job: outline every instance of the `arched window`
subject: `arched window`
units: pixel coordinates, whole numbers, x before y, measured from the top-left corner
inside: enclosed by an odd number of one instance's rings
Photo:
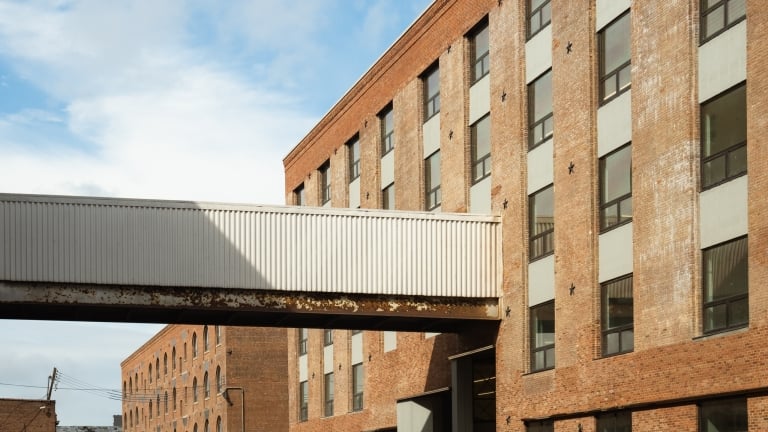
[[[220,366],[217,366],[216,373],[217,393],[221,393],[222,392],[223,384],[223,379]]]
[[[208,331],[208,327],[207,325],[203,327],[203,336],[204,352],[210,351],[209,350],[209,342]]]
[[[168,371],[168,358],[167,353],[164,353],[164,375],[167,375]]]
[[[139,383],[138,372],[137,374],[136,372],[134,381],[135,385],[135,391],[138,392],[139,390]]]
[[[159,418],[160,414],[160,407],[161,405],[160,396],[158,393],[156,401],[156,414]]]
[[[193,379],[193,402],[197,402],[198,400],[198,396],[197,379],[195,376]]]
[[[196,333],[193,333],[192,338],[192,354],[193,358],[196,358],[198,353],[197,346],[197,338]]]
[[[206,418],[204,425],[204,432],[209,432],[209,422]]]
[[[193,432],[198,432],[198,426],[196,422],[193,427]]]
[[[215,328],[216,339],[216,343],[217,345],[221,344],[222,338],[222,326],[216,325]]]
[[[164,400],[164,411],[166,415],[168,412],[168,393],[166,390]]]
[[[204,386],[204,397],[209,399],[210,395],[210,388],[209,383],[208,374],[209,373],[205,372],[204,377],[203,388]]]
[[[131,377],[129,377],[129,393],[132,394],[133,392],[133,381]]]
[[[222,421],[220,415],[217,419],[216,430],[216,432],[222,432]]]
[[[128,414],[125,412],[124,411],[123,418],[123,423],[127,428],[128,424],[128,419],[129,421]]]
[[[175,347],[173,347],[172,352],[172,370],[175,371],[176,369],[176,351]]]
[[[151,399],[149,402],[149,418],[152,419],[153,417],[153,404]]]
[[[157,358],[156,360],[155,369],[156,377],[159,381],[160,375],[160,367],[159,358]]]
[[[132,427],[133,425],[133,412],[131,411],[129,411],[129,427]]]
[[[139,411],[137,406],[135,409],[135,422],[136,426],[139,426]]]
[[[187,356],[187,343],[185,342],[183,346],[183,357],[186,362]]]
[[[177,398],[176,388],[174,387],[173,387],[172,392],[172,405],[174,412],[177,408],[176,402]]]
[[[149,371],[148,376],[149,374],[149,382],[152,383],[152,365],[150,362],[148,370]]]
[[[123,385],[123,397],[125,400],[127,393],[127,384],[124,380]]]

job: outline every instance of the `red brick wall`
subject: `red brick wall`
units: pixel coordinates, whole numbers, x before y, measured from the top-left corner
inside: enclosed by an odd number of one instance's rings
[[[0,399],[0,418],[3,422],[0,426],[0,430],[6,431],[43,432],[56,432],[56,418],[55,401],[39,400],[7,399]]]

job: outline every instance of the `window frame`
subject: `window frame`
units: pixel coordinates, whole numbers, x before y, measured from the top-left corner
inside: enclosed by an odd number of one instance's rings
[[[702,249],[702,265],[701,269],[702,273],[701,294],[702,332],[705,336],[715,334],[728,332],[749,327],[750,318],[749,311],[749,252],[748,235],[743,235]],[[706,293],[708,280],[707,263],[707,253],[715,249],[744,240],[745,244],[744,258],[746,261],[746,273],[744,277],[747,285],[744,293],[736,294],[715,300],[706,301]],[[707,309],[717,307],[725,304],[726,310],[726,326],[707,329],[706,324]],[[746,321],[742,323],[730,324],[731,306],[735,303],[746,299]]]
[[[632,412],[625,410],[623,411],[615,411],[606,413],[602,413],[596,417],[596,429],[602,432],[622,432],[628,423],[631,431],[632,419]],[[618,419],[621,423],[617,426],[617,421]]]
[[[527,85],[528,119],[528,150],[530,151],[552,138],[554,134],[553,104],[553,100],[550,100],[550,112],[538,119],[534,119],[536,110],[535,95],[535,88],[536,84],[542,82],[539,81],[548,77],[551,95],[552,91],[552,68],[549,69],[537,77]],[[540,127],[541,129],[541,140],[535,140],[535,135],[533,132]],[[547,124],[551,125],[549,133],[547,133]]]
[[[194,378],[193,376],[193,387],[192,385],[193,393],[193,403],[197,403],[198,401],[198,383],[196,375]]]
[[[745,13],[734,20],[729,20],[729,10],[728,5],[733,1],[739,1],[737,0],[721,0],[713,6],[706,8],[706,0],[700,0],[699,11],[700,46],[715,38],[745,20],[746,20],[746,0],[745,3]],[[723,8],[723,27],[708,36],[705,33],[706,28],[707,16],[711,14],[722,6]]]
[[[298,422],[304,422],[308,421],[308,411],[309,393],[308,382],[307,380],[299,382],[299,401],[298,406],[299,410],[298,417]]]
[[[224,385],[223,380],[223,376],[222,374],[220,365],[217,365],[216,372],[216,392],[217,394],[221,394],[223,390]]]
[[[378,115],[381,128],[381,156],[384,156],[394,149],[395,145],[394,128],[394,115],[393,104],[391,101],[387,106],[380,111]],[[388,130],[388,125],[390,125],[387,118],[391,119],[391,130]]]
[[[349,180],[350,183],[360,177],[360,160],[361,160],[359,135],[356,135],[348,141],[347,141],[346,145],[348,153],[348,158]],[[355,159],[355,153],[357,153],[357,159]]]
[[[476,184],[491,176],[492,173],[491,158],[492,153],[491,148],[492,142],[490,134],[491,132],[490,113],[488,113],[470,126],[471,144],[471,156],[472,164],[471,171],[472,185]],[[482,156],[477,155],[478,145],[478,128],[482,123],[488,121],[487,127],[488,129],[488,153]],[[479,166],[482,168],[482,174],[478,176],[476,171]]]
[[[324,341],[324,346],[329,346],[333,344],[333,330],[331,329],[324,329],[323,339]]]
[[[334,415],[334,408],[335,386],[334,372],[330,372],[325,374],[324,373],[323,388],[323,401],[324,417],[330,417]]]
[[[551,0],[546,0],[536,8],[532,10],[532,0],[526,0],[526,30],[527,40],[530,40],[544,29],[551,24]],[[538,27],[534,32],[531,25],[532,18],[537,15],[538,15],[539,22]],[[546,22],[542,19],[543,11],[548,8],[549,10],[549,18]]]
[[[601,294],[601,311],[600,315],[601,319],[601,352],[603,357],[609,357],[633,352],[634,348],[634,295],[633,272],[625,275],[618,277],[600,284]],[[632,306],[632,323],[608,327],[606,325],[609,321],[606,311],[608,309],[606,303],[608,299],[607,290],[612,285],[626,280],[631,278],[630,285]],[[613,334],[618,334],[619,338],[619,349],[615,352],[607,352],[607,337]],[[621,336],[630,329],[633,334],[633,338],[632,345],[627,348],[622,346],[623,340]]]
[[[628,142],[606,154],[599,158],[598,166],[599,178],[598,192],[599,194],[598,201],[600,232],[602,234],[632,222],[633,218],[633,214],[627,218],[621,218],[621,213],[622,204],[626,204],[628,199],[633,211],[632,192],[632,143]],[[606,183],[605,169],[608,158],[628,149],[630,153],[629,157],[630,161],[629,172],[629,192],[604,203],[603,200]],[[617,222],[611,225],[607,225],[607,219],[606,210],[616,205],[617,217]]]
[[[394,182],[392,182],[383,189],[382,190],[382,209],[389,210],[396,210],[395,203],[395,195]],[[391,193],[391,199],[389,196]]]
[[[632,81],[631,76],[631,48],[632,44],[631,23],[631,9],[628,9],[603,27],[598,33],[598,76],[599,106],[605,105],[631,89],[631,85]],[[605,71],[605,33],[609,28],[626,17],[630,20],[629,25],[630,29],[629,40],[630,54],[629,59],[619,65],[610,71]],[[606,97],[605,93],[605,87],[604,83],[615,78],[615,91]],[[621,73],[627,68],[629,68],[630,79],[628,84],[622,87],[620,81]]]
[[[486,16],[475,25],[468,35],[469,43],[470,41],[471,65],[470,73],[471,81],[471,85],[473,85],[481,80],[490,73],[490,29],[488,16]],[[486,50],[480,54],[477,50],[477,38],[485,32],[488,41]],[[480,68],[480,74],[478,74],[478,64]]]
[[[528,197],[528,221],[529,227],[528,231],[529,237],[529,262],[533,262],[554,254],[554,237],[555,227],[554,214],[553,215],[552,228],[546,230],[539,233],[534,233],[535,225],[535,212],[536,208],[535,203],[536,196],[540,194],[548,189],[552,189],[552,208],[554,213],[554,185],[550,184],[532,193]],[[539,240],[544,244],[541,248],[543,252],[535,255],[536,245]],[[552,238],[549,240],[546,238]]]
[[[203,342],[204,352],[208,352],[210,350],[209,337],[209,330],[207,325],[204,325],[203,330]]]
[[[555,369],[555,362],[556,358],[555,353],[555,328],[553,328],[553,341],[551,344],[536,346],[536,342],[537,331],[535,327],[534,310],[552,307],[553,325],[556,325],[555,316],[555,300],[550,300],[533,306],[529,307],[530,320],[529,318],[530,342],[530,372],[533,373]],[[544,355],[544,367],[540,368],[536,368],[536,354],[543,351]],[[548,353],[551,352],[553,357],[551,362],[552,366],[547,366],[548,362]]]
[[[423,103],[424,121],[425,123],[440,112],[440,70],[439,63],[437,61],[422,74],[423,92]],[[434,76],[437,73],[437,90],[432,94],[429,93],[429,86],[430,78]]]
[[[306,204],[306,200],[304,183],[303,183],[296,188],[295,188],[293,192],[294,198],[294,205],[301,206],[307,205]]]
[[[742,408],[745,416],[744,421],[744,425],[749,425],[749,412],[747,398],[743,397],[735,397],[733,398],[716,399],[704,401],[697,403],[697,408],[698,412],[697,419],[699,424],[697,430],[700,432],[709,432],[706,427],[706,423],[709,418],[707,415],[707,407],[712,405],[739,404],[739,408]],[[723,412],[719,408],[716,412]]]
[[[740,177],[748,174],[748,155],[745,155],[746,165],[744,170],[729,175],[729,171],[730,155],[743,149],[746,154],[747,148],[747,129],[745,125],[744,134],[745,140],[737,143],[708,156],[704,157],[705,135],[705,107],[716,102],[725,97],[743,89],[746,102],[746,80],[739,83],[721,92],[700,104],[700,132],[699,136],[700,140],[700,177],[701,191],[711,189]],[[720,180],[710,183],[705,184],[705,164],[724,157],[725,163],[725,176]],[[745,102],[744,110],[745,118],[747,109]]]
[[[437,150],[424,159],[425,187],[425,207],[426,211],[431,211],[436,209],[441,206],[442,201],[441,186],[442,182],[441,167],[441,159],[440,150]],[[431,178],[432,169],[431,166],[435,157],[437,158],[437,167],[438,177],[440,181],[436,186],[432,185]]]
[[[299,356],[307,354],[308,342],[308,328],[298,328],[298,350]]]
[[[203,384],[203,393],[204,399],[209,399],[210,397],[210,384],[209,375],[207,371],[204,373]]]
[[[351,379],[352,387],[352,402],[351,406],[353,412],[361,411],[364,407],[364,382],[365,384],[364,366],[362,362],[352,365],[352,381]],[[360,376],[358,378],[358,370]]]
[[[331,192],[330,169],[330,160],[326,160],[318,169],[318,171],[320,178],[319,186],[320,188],[320,197],[321,205],[325,205],[327,203],[331,201]]]
[[[193,332],[192,337],[192,349],[193,359],[198,357],[198,350],[197,337],[196,332]]]

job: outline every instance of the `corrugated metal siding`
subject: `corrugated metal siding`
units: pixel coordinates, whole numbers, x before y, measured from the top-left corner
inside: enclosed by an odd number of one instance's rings
[[[498,217],[356,210],[330,210],[302,207],[271,207],[132,200],[0,195],[0,280],[141,285],[222,287],[342,293],[471,297],[498,297],[500,278],[500,225]]]

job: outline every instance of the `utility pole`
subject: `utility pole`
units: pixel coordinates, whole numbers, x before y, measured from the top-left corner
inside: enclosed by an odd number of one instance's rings
[[[55,366],[53,369],[52,375],[48,377],[49,381],[48,383],[48,387],[46,396],[46,400],[50,400],[51,398],[54,384],[57,378],[57,369]]]

